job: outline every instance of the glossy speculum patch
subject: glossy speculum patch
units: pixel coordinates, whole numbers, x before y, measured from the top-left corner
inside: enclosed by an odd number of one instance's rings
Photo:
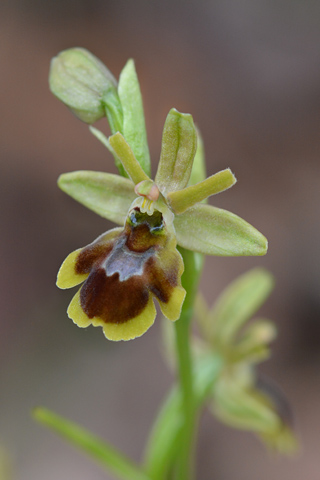
[[[143,311],[147,304],[151,293],[160,301],[165,303],[169,301],[172,291],[177,284],[178,266],[177,262],[173,262],[169,269],[162,266],[161,255],[166,255],[166,246],[169,235],[161,212],[156,211],[151,215],[142,212],[136,207],[128,216],[124,230],[117,237],[104,241],[99,239],[95,242],[81,251],[77,260],[76,267],[77,273],[90,273],[81,290],[80,297],[81,307],[89,318],[97,317],[107,323],[121,324],[137,316]]]
[[[164,226],[164,222],[162,214],[160,211],[155,210],[152,215],[149,215],[140,211],[140,210],[137,206],[130,214],[128,218],[130,224],[134,227],[145,224],[148,226],[150,232],[154,234],[159,233],[163,230]]]

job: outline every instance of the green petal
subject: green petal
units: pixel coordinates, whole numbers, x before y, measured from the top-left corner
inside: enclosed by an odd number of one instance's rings
[[[256,312],[267,299],[273,288],[274,283],[272,275],[267,271],[261,268],[256,268],[237,278],[222,294],[218,299],[211,311],[209,315],[212,328],[212,340],[221,344],[230,344],[237,334],[239,330]]]
[[[121,72],[119,80],[118,91],[122,107],[123,115],[123,130],[121,132],[131,147],[136,158],[147,175],[151,175],[150,155],[147,140],[142,98],[138,79],[135,68],[134,61],[130,59]]]
[[[171,109],[168,115],[164,126],[160,160],[155,181],[162,193],[165,194],[168,192],[185,188],[188,184],[191,173],[194,158],[197,146],[197,137],[195,128],[191,114],[184,114],[179,112],[175,109]]]
[[[201,202],[210,196],[221,192],[231,187],[236,183],[236,179],[230,169],[225,169],[194,185],[192,185],[181,190],[170,192],[167,195],[167,200],[172,210],[177,214],[181,214],[197,203]]]
[[[131,147],[122,135],[119,132],[109,138],[109,142],[112,148],[121,162],[126,171],[131,179],[136,184],[146,180],[150,180],[149,178],[142,168],[140,164],[135,157]]]
[[[129,208],[132,202],[136,197],[133,183],[129,180],[117,175],[100,172],[86,171],[78,171],[63,174],[59,177],[58,184],[62,190],[83,205],[105,218],[118,224],[123,225]]]
[[[236,215],[230,212],[207,205],[202,204],[198,204],[180,215],[176,216],[174,222],[177,235],[177,243],[184,248],[209,255],[226,256],[240,256],[263,255],[267,253],[267,240],[261,233],[248,223]]]

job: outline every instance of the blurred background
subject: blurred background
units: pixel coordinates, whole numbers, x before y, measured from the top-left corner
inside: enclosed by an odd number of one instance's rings
[[[272,478],[319,480],[320,465],[320,322],[319,223],[320,3],[312,1],[266,0],[219,1],[139,0],[132,2],[117,0],[2,0],[0,6],[0,85],[1,251],[0,416],[0,448],[9,453],[15,480],[67,480],[71,478],[99,480],[112,478],[32,420],[29,412],[37,405],[44,405],[103,436],[138,461],[153,418],[173,380],[161,356],[161,330],[159,322],[145,335],[133,342],[114,344],[105,340],[100,329],[79,330],[67,317],[66,308],[73,293],[58,291],[54,283],[60,263],[70,251],[87,244],[112,225],[76,203],[57,189],[56,180],[60,173],[80,169],[116,172],[110,155],[81,122],[50,94],[47,81],[50,59],[63,49],[78,46],[86,47],[107,65],[117,78],[128,57],[135,59],[142,90],[154,173],[160,153],[162,126],[170,107],[192,114],[204,137],[208,175],[230,166],[239,181],[234,188],[209,201],[242,216],[269,238],[269,254],[263,258],[207,258],[202,284],[203,293],[210,302],[238,275],[257,265],[267,267],[276,277],[276,289],[260,313],[276,322],[279,332],[272,358],[261,369],[281,385],[290,400],[303,450],[295,459],[272,458],[251,434],[230,430],[204,413],[197,456],[198,479],[265,480]]]

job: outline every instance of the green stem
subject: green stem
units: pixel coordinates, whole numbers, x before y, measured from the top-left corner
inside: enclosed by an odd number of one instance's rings
[[[183,424],[181,434],[181,441],[179,447],[179,454],[176,467],[176,480],[190,480],[193,478],[194,464],[194,454],[193,450],[194,444],[194,435],[197,416],[197,411],[195,401],[193,382],[193,372],[192,359],[190,345],[190,322],[192,317],[195,298],[197,291],[199,278],[202,268],[202,256],[193,252],[180,248],[180,252],[184,260],[185,270],[182,279],[182,283],[187,293],[182,309],[180,319],[175,323],[176,339],[176,345],[180,386],[182,397],[182,402]]]
[[[171,471],[178,454],[183,423],[181,390],[178,386],[174,386],[170,393],[167,397],[159,413],[156,421],[152,429],[146,448],[144,465],[145,471],[152,480],[168,480],[169,471]],[[195,400],[195,407],[199,412],[213,389],[216,381],[223,367],[223,361],[220,356],[211,354],[197,361],[194,370],[194,380],[193,380]]]
[[[182,409],[184,422],[182,430],[179,456],[177,466],[177,480],[188,480],[192,478],[193,464],[191,450],[193,441],[195,416],[193,383],[192,374],[192,366],[189,341],[189,319],[187,315],[182,315],[176,326],[176,340],[179,368],[180,386],[182,393]]]

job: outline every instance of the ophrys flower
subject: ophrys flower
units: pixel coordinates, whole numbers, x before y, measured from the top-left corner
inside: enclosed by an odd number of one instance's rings
[[[113,135],[107,139],[101,132],[90,127],[92,131],[112,153],[123,176],[97,172],[74,172],[62,175],[59,180],[60,188],[84,205],[106,218],[125,227],[106,232],[91,244],[70,254],[60,268],[57,285],[61,288],[67,288],[85,282],[69,306],[68,314],[78,326],[100,325],[107,337],[113,340],[129,339],[143,334],[153,322],[156,314],[153,298],[157,299],[165,316],[172,320],[178,320],[185,293],[181,285],[183,262],[176,245],[204,254],[229,256],[244,255],[262,255],[266,253],[267,241],[256,229],[234,214],[202,203],[209,196],[231,187],[236,180],[229,168],[205,179],[199,173],[202,167],[201,149],[197,148],[197,133],[191,115],[181,113],[174,109],[169,112],[164,127],[160,160],[155,182],[149,177],[150,166],[149,153],[146,138],[141,98],[133,62],[129,61],[121,74],[118,87],[113,77],[90,53],[79,48],[61,53],[53,62],[50,76],[53,92],[63,101],[85,122],[91,123],[102,116],[107,115]],[[70,88],[81,89],[81,95],[68,97]]]
[[[84,281],[83,285],[69,305],[68,314],[79,327],[86,327],[90,325],[102,326],[105,336],[112,340],[128,340],[141,335],[153,324],[156,314],[153,298],[157,299],[163,314],[172,321],[179,319],[185,292],[181,285],[181,277],[183,270],[183,262],[180,254],[176,248],[176,241],[172,221],[173,214],[164,207],[162,211],[156,210],[150,215],[141,211],[139,199],[130,207],[124,228],[116,228],[100,236],[91,244],[70,254],[63,263],[58,275],[57,285],[61,288],[70,288]]]

